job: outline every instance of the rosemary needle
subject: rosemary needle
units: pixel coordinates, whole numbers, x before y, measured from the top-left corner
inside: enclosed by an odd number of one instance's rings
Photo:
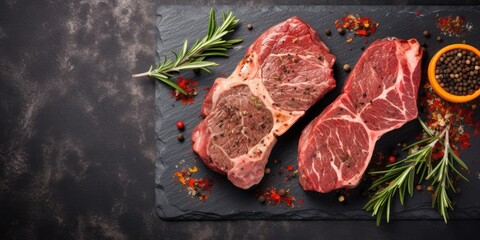
[[[412,196],[415,183],[415,175],[419,178],[419,184],[424,180],[432,180],[432,186],[436,188],[432,201],[432,207],[436,207],[446,223],[448,216],[448,209],[453,209],[452,204],[447,192],[449,190],[455,191],[449,173],[454,172],[464,179],[468,181],[456,168],[454,164],[458,164],[463,169],[467,170],[468,168],[464,162],[456,155],[450,145],[449,140],[448,125],[442,133],[435,135],[419,117],[420,124],[428,136],[420,141],[406,147],[405,149],[409,149],[415,146],[424,145],[416,151],[411,153],[405,158],[395,163],[387,165],[387,170],[370,172],[371,175],[383,175],[375,180],[369,190],[372,190],[378,187],[385,186],[377,191],[364,207],[365,211],[371,211],[373,216],[376,216],[377,225],[379,225],[384,212],[388,223],[390,218],[390,209],[392,200],[398,192],[400,202],[403,206],[406,190],[411,197]],[[438,144],[442,144],[444,153],[442,159],[437,162],[432,162],[432,154],[434,147]]]
[[[235,27],[239,21],[230,10],[227,14],[223,13],[222,14],[223,23],[218,27],[215,18],[215,11],[211,7],[208,27],[206,36],[202,39],[197,41],[188,49],[188,40],[185,40],[179,52],[172,52],[174,56],[174,60],[168,59],[167,55],[164,55],[164,59],[154,70],[152,65],[147,72],[131,75],[134,78],[149,76],[154,77],[185,95],[189,94],[184,89],[172,81],[170,79],[173,73],[177,73],[183,70],[194,70],[199,69],[204,71],[210,73],[210,67],[218,66],[218,63],[203,60],[207,57],[228,57],[225,51],[233,47],[234,44],[237,44],[243,41],[242,39],[233,39],[225,40],[224,37],[235,30]]]

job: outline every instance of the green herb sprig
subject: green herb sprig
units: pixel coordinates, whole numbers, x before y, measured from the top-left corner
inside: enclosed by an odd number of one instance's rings
[[[423,139],[404,148],[409,149],[415,146],[422,146],[418,150],[411,153],[405,158],[395,163],[387,165],[386,170],[370,172],[371,175],[383,175],[375,180],[369,190],[380,188],[365,205],[364,210],[372,212],[372,216],[376,216],[377,225],[380,224],[384,212],[388,223],[390,219],[390,210],[392,200],[397,192],[398,192],[400,202],[403,206],[406,190],[410,196],[413,196],[416,175],[418,178],[418,184],[425,180],[432,180],[432,185],[436,190],[432,199],[432,207],[436,207],[446,223],[448,218],[448,209],[453,210],[452,203],[448,195],[448,190],[455,192],[450,176],[450,172],[454,172],[467,181],[469,181],[455,168],[455,163],[459,165],[462,169],[468,170],[467,166],[460,158],[456,156],[449,142],[448,126],[441,134],[435,134],[427,127],[423,121],[419,118],[420,123],[427,136]],[[444,148],[444,154],[441,160],[434,162],[432,160],[432,153],[434,148],[437,144],[441,144]]]
[[[174,73],[177,73],[183,70],[196,70],[198,69],[210,73],[210,67],[218,66],[218,63],[203,60],[207,57],[227,57],[229,56],[225,51],[233,47],[234,44],[237,44],[243,41],[242,39],[233,39],[225,40],[224,37],[235,30],[235,27],[239,21],[231,10],[228,14],[222,13],[223,23],[218,27],[215,18],[215,10],[212,8],[210,12],[208,28],[206,36],[202,39],[197,41],[188,49],[188,40],[185,39],[182,47],[178,53],[172,51],[175,58],[174,60],[168,59],[167,55],[164,55],[164,59],[154,70],[152,65],[147,72],[131,75],[134,78],[149,76],[154,77],[182,93],[183,94],[187,95],[187,92],[177,84],[170,80]]]

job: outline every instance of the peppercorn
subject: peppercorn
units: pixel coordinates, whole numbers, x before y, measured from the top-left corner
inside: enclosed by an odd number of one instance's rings
[[[264,203],[266,200],[265,196],[261,195],[256,199],[261,203]]]
[[[429,36],[430,38],[430,33],[429,32],[425,30],[424,32],[423,30],[423,36],[428,38]]]
[[[252,30],[253,28],[253,26],[250,22],[248,25],[247,23],[247,28],[248,30]]]
[[[181,142],[185,141],[184,140],[184,135],[182,133],[178,133],[180,134],[177,134],[177,140]]]
[[[340,35],[344,35],[345,33],[345,29],[343,28],[338,28],[337,31]]]
[[[349,64],[344,64],[343,69],[345,72],[349,72],[350,71],[350,67]]]
[[[418,191],[422,191],[422,187],[419,183],[417,186],[416,184],[416,190]]]
[[[345,201],[345,197],[343,195],[339,195],[338,197],[338,201],[340,202],[344,202]]]
[[[271,171],[271,169],[269,168],[265,168],[265,174],[269,174]]]
[[[184,130],[185,126],[185,125],[182,121],[178,121],[176,124],[176,127],[180,130]]]
[[[436,39],[438,42],[442,42],[444,40],[439,36],[437,36]]]
[[[443,89],[451,94],[459,96],[463,96],[471,94],[479,89],[478,82],[479,77],[478,72],[479,66],[475,64],[476,59],[474,53],[470,51],[458,49],[454,49],[443,54],[436,63],[435,76],[439,84]]]
[[[282,189],[279,189],[278,193],[280,196],[284,196],[286,194],[286,190],[284,188],[280,188]]]
[[[328,36],[332,35],[331,34],[331,30],[327,28],[327,29],[324,30],[324,33]]]

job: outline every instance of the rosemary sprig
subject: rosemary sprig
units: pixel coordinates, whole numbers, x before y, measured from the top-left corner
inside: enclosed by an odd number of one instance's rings
[[[242,39],[233,39],[227,40],[223,39],[227,34],[234,31],[236,25],[239,21],[231,10],[228,14],[222,13],[223,23],[218,27],[215,18],[215,11],[211,7],[208,27],[206,36],[202,39],[197,41],[188,50],[188,40],[185,39],[182,47],[178,53],[171,51],[174,56],[174,60],[168,59],[167,55],[164,55],[164,59],[154,70],[152,65],[147,72],[131,75],[134,78],[149,76],[154,77],[170,86],[183,94],[187,95],[187,92],[177,84],[170,80],[174,73],[177,73],[183,70],[194,70],[198,69],[210,73],[210,67],[218,66],[218,63],[203,60],[207,57],[228,57],[225,51],[233,47],[234,44],[237,44],[243,41]]]
[[[419,119],[420,124],[428,136],[421,140],[406,147],[405,149],[409,149],[415,146],[424,145],[417,150],[413,152],[403,159],[395,163],[387,165],[387,170],[370,172],[371,175],[384,175],[375,180],[369,190],[388,184],[385,188],[380,188],[366,204],[363,209],[372,212],[372,216],[376,216],[377,225],[380,224],[384,212],[389,223],[391,202],[398,191],[400,202],[403,206],[406,190],[412,198],[415,181],[415,176],[418,176],[418,185],[424,180],[432,180],[432,186],[436,188],[432,201],[432,208],[436,205],[445,222],[447,222],[448,216],[447,209],[453,209],[450,199],[446,191],[455,189],[449,176],[449,172],[453,171],[464,179],[468,180],[454,167],[455,162],[464,169],[468,169],[466,165],[460,158],[456,156],[451,147],[449,142],[448,127],[440,134],[435,134]],[[444,146],[444,154],[442,159],[437,163],[432,162],[432,153],[434,148],[438,143]],[[424,176],[427,171],[427,177]]]
[[[445,222],[447,224],[448,214],[448,209],[453,210],[452,203],[447,193],[449,189],[455,192],[455,189],[452,183],[452,181],[449,175],[449,172],[453,171],[459,176],[465,180],[468,181],[455,167],[454,164],[455,162],[459,165],[464,169],[469,169],[462,160],[456,156],[449,144],[449,134],[447,129],[444,145],[444,154],[442,158],[435,168],[427,175],[426,179],[428,180],[432,179],[432,185],[438,185],[433,196],[432,207],[434,207],[437,203],[437,207]]]

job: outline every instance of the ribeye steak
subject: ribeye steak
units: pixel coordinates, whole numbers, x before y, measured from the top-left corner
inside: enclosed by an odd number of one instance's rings
[[[312,105],[335,87],[335,81],[332,75],[332,68],[335,58],[319,37],[314,29],[297,17],[293,17],[272,27],[262,34],[248,49],[244,58],[229,77],[216,79],[212,86],[203,103],[201,111],[205,117],[192,132],[193,149],[201,158],[210,169],[227,175],[229,180],[237,187],[246,189],[260,182],[264,174],[264,169],[271,151],[279,136],[289,129],[305,112]]]
[[[399,128],[407,122],[417,117],[417,95],[421,77],[421,65],[422,51],[416,39],[402,40],[390,38],[375,41],[362,55],[352,72],[348,76],[344,87],[340,96],[331,104],[303,130],[298,146],[299,176],[300,185],[306,190],[326,192],[345,187],[350,188],[357,186],[371,158],[376,141],[386,132]]]

